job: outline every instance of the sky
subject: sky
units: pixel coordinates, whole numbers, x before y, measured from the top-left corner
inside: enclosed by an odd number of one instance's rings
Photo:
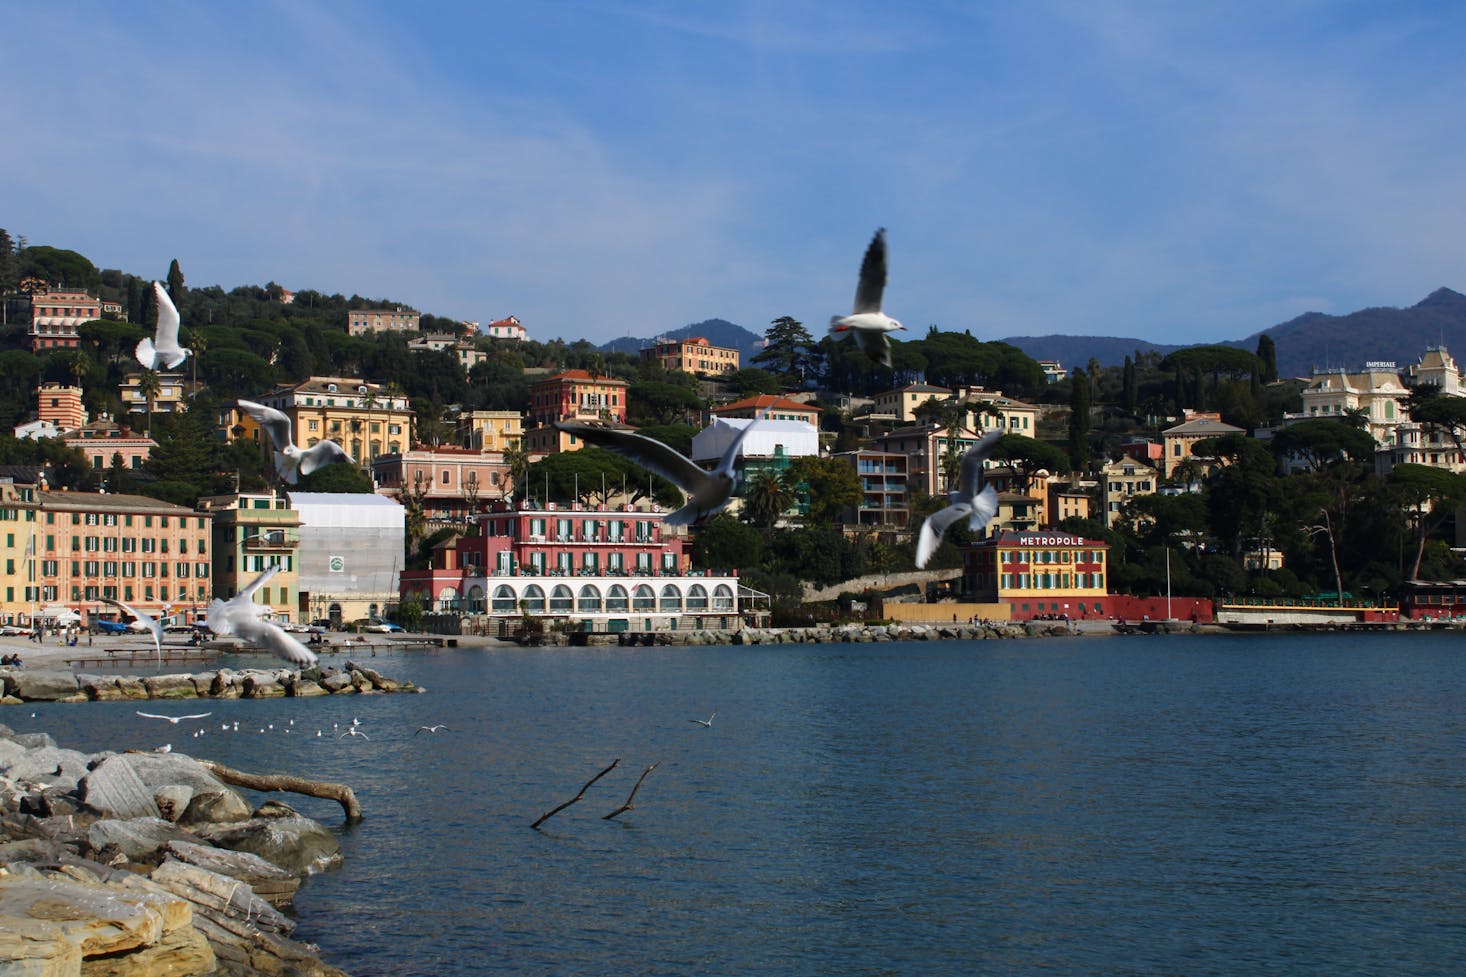
[[[388,299],[437,315],[484,322],[516,314],[533,339],[646,337],[717,316],[762,333],[774,318],[791,315],[820,335],[832,315],[849,313],[861,256],[876,227],[888,228],[890,272],[884,309],[914,330],[966,330],[979,339],[1062,333],[1192,344],[1242,338],[1302,313],[1414,304],[1441,285],[1466,292],[1461,243],[1466,227],[1465,4],[1429,2],[1045,0],[886,3],[813,0],[454,2],[0,2],[8,33],[0,107],[9,137],[0,159],[0,226],[30,242],[77,250],[100,266],[161,279],[176,257],[190,286],[266,284]]]

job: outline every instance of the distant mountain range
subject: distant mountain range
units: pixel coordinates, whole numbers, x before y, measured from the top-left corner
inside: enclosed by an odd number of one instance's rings
[[[1255,351],[1259,337],[1266,332],[1275,342],[1279,374],[1285,376],[1310,376],[1315,367],[1359,370],[1368,361],[1394,361],[1402,368],[1417,361],[1428,346],[1443,345],[1466,358],[1466,295],[1442,287],[1409,308],[1376,307],[1338,316],[1311,312],[1240,339],[1215,343]],[[1092,357],[1105,366],[1122,364],[1125,356],[1155,350],[1164,355],[1185,346],[1152,343],[1141,339],[1053,335],[1034,337],[1009,337],[1002,340],[1022,349],[1034,358],[1057,360],[1070,369],[1087,364]]]
[[[602,352],[624,352],[632,355],[662,339],[684,339],[694,337],[704,337],[714,346],[740,350],[740,364],[748,367],[751,357],[762,350],[763,335],[720,318],[714,318],[662,333],[655,337],[645,339],[630,337],[619,338],[599,347]]]
[[[1376,307],[1338,316],[1311,312],[1240,339],[1215,343],[1255,351],[1260,335],[1269,334],[1276,345],[1278,368],[1282,376],[1310,376],[1314,368],[1345,368],[1354,372],[1370,361],[1394,361],[1402,368],[1417,361],[1428,346],[1444,345],[1466,361],[1466,295],[1441,287],[1416,304],[1406,308]],[[1154,343],[1133,338],[1062,335],[1006,337],[1000,341],[1016,346],[1035,359],[1056,360],[1071,369],[1084,366],[1093,358],[1104,366],[1121,366],[1125,357],[1152,350],[1164,355],[1187,346]],[[717,317],[660,334],[673,340],[703,335],[714,345],[739,349],[745,367],[761,348],[762,335]],[[604,351],[622,351],[633,354],[655,340],[624,337],[599,347]]]

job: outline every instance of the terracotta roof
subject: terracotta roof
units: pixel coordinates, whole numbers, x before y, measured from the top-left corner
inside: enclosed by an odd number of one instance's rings
[[[711,413],[720,414],[738,410],[754,409],[759,410],[771,409],[792,410],[817,414],[821,411],[818,407],[802,403],[777,395],[756,395],[712,409]]]
[[[594,376],[585,370],[575,369],[569,369],[535,382],[536,386],[556,381],[567,380],[583,382],[593,382],[602,384],[628,386],[626,381],[607,376]]]

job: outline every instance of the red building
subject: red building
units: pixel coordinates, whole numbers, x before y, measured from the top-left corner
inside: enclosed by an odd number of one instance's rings
[[[624,425],[626,420],[628,382],[609,377],[594,376],[586,371],[577,369],[565,371],[532,384],[530,388],[530,407],[522,446],[533,455],[540,455],[581,448],[576,438],[553,427],[553,422],[565,420],[595,421]]]
[[[682,538],[663,536],[661,512],[628,507],[587,509],[579,506],[534,508],[524,501],[516,509],[497,502],[480,518],[481,536],[458,536],[435,549],[430,569],[403,571],[400,576],[400,596],[417,598],[427,612],[515,620],[525,614],[564,621],[577,630],[640,631],[736,627],[740,622],[740,593],[736,571],[718,574],[691,570]]]

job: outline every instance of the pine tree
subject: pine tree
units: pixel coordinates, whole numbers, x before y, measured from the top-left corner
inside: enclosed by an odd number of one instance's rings
[[[13,290],[18,281],[18,265],[14,243],[7,231],[0,227],[0,295],[6,294]]]
[[[752,358],[753,363],[779,376],[789,386],[801,386],[810,365],[812,348],[815,344],[812,336],[799,321],[789,316],[784,316],[772,321],[770,329],[765,332],[766,348]]]

